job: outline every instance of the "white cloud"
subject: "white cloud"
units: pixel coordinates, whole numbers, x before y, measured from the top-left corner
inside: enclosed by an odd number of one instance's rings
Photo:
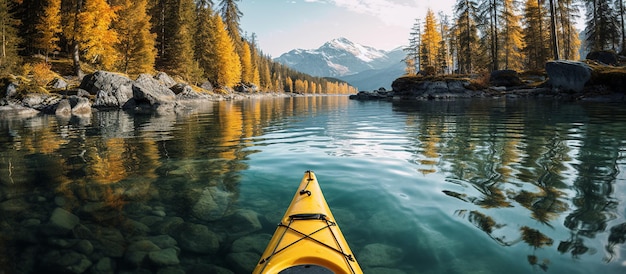
[[[425,8],[420,9],[421,5],[417,4],[417,1],[411,1],[408,3],[401,3],[397,1],[389,0],[329,0],[335,5],[357,13],[369,15],[376,17],[387,25],[394,26],[404,26],[411,25],[415,18],[425,16],[420,13],[425,13]]]

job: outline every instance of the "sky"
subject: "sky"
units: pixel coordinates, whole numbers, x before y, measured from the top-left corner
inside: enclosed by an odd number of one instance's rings
[[[451,16],[455,0],[277,0],[242,0],[237,3],[239,8],[243,15],[240,22],[241,29],[249,36],[255,32],[259,48],[265,53],[275,58],[293,49],[316,49],[326,42],[339,37],[345,37],[353,42],[383,50],[390,50],[408,44],[409,35],[416,19],[424,20],[428,8],[432,9],[437,15],[440,11]]]

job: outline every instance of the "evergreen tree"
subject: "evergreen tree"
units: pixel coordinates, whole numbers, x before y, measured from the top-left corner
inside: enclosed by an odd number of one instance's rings
[[[502,14],[502,22],[501,24],[502,28],[500,37],[502,41],[501,61],[504,65],[504,69],[521,70],[523,66],[523,57],[522,50],[523,46],[522,41],[522,30],[520,25],[521,17],[517,13],[516,5],[517,7],[518,5],[517,1],[511,0],[503,0],[502,5],[503,9]]]
[[[613,8],[610,2],[612,0],[586,0],[587,4],[587,19],[585,32],[587,36],[586,43],[588,49],[593,50],[615,49],[619,40],[618,36],[619,36],[617,17]]]
[[[621,50],[621,55],[626,55],[626,27],[625,23],[626,11],[626,5],[623,0],[615,0],[615,8],[618,12],[619,16],[618,21],[619,19],[619,27],[621,31],[621,46],[620,44]]]
[[[119,68],[125,73],[136,74],[153,72],[154,68],[156,56],[155,40],[156,35],[150,32],[151,28],[150,17],[147,13],[147,0],[114,0],[115,5],[119,6],[118,19],[114,23],[114,27],[119,36],[119,42],[116,46],[120,55],[120,61]]]
[[[18,50],[20,41],[20,37],[18,35],[18,30],[19,20],[15,19],[14,15],[11,11],[13,7],[13,2],[10,0],[0,0],[0,74],[10,73],[17,67],[21,60],[18,54]]]
[[[227,30],[229,34],[235,43],[239,46],[241,45],[241,30],[239,24],[240,20],[243,15],[239,9],[237,5],[238,0],[221,0],[220,5],[221,11],[221,15],[224,21]]]
[[[579,60],[579,53],[580,43],[579,34],[576,28],[575,23],[578,17],[578,6],[575,0],[558,0],[557,11],[558,21],[560,24],[558,29],[558,33],[560,44],[560,55],[562,59],[573,60]]]
[[[539,70],[543,69],[545,63],[548,59],[547,35],[541,26],[542,26],[544,18],[542,8],[538,4],[538,0],[526,0],[524,8],[524,14],[525,28],[523,29],[524,45],[523,52],[525,56],[525,68],[528,70]]]
[[[406,74],[410,75],[414,75],[418,73],[420,69],[419,64],[420,49],[421,35],[421,23],[419,19],[417,19],[412,28],[409,39],[409,46],[403,49],[406,53],[406,56],[404,60],[406,66],[405,70]]]
[[[476,21],[477,15],[477,3],[472,0],[458,0],[455,7],[456,21],[456,28],[458,35],[458,56],[457,60],[459,72],[462,73],[472,73],[474,68],[475,60],[475,55],[479,53],[477,49],[478,43],[478,38]]]
[[[499,59],[500,55],[500,42],[498,38],[498,34],[500,26],[500,15],[502,3],[496,0],[482,0],[481,4],[479,5],[481,22],[483,36],[481,38],[484,48],[488,49],[490,65],[490,70],[496,70],[500,69]]]
[[[194,40],[196,21],[195,5],[194,0],[176,0],[170,5],[165,6],[170,8],[165,19],[164,23],[166,31],[165,35],[170,37],[163,40],[165,42],[163,55],[161,61],[164,69],[189,81],[197,81],[204,74],[195,58],[194,44]]]
[[[450,29],[448,25],[447,16],[440,12],[440,25],[439,23],[441,40],[438,47],[437,57],[437,61],[438,69],[439,73],[445,74],[450,73],[449,68],[450,70],[450,63],[449,48],[450,40],[449,42],[450,34]]]
[[[36,24],[35,28],[38,34],[35,40],[36,47],[42,49],[47,60],[49,54],[60,49],[59,44],[60,37],[59,36],[62,31],[61,24],[61,0],[46,0],[43,9],[43,16],[39,17],[38,23]]]

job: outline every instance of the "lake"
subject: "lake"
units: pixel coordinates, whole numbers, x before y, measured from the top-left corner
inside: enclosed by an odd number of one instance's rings
[[[133,115],[120,111],[95,112],[89,117],[40,116],[29,118],[0,120],[0,273],[249,273],[258,260],[306,170],[315,171],[331,209],[365,273],[626,273],[626,107],[622,104],[575,103],[535,100],[500,99],[410,102],[353,101],[344,96],[322,96],[254,99],[208,103],[195,109],[181,109],[170,115]]]

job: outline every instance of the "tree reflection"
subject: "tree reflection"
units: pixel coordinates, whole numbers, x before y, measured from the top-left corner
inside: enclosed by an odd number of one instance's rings
[[[596,250],[585,243],[585,238],[594,238],[607,231],[607,223],[617,217],[618,202],[611,196],[618,172],[619,151],[624,151],[624,124],[604,116],[611,115],[604,106],[596,107],[503,101],[501,103],[485,104],[480,102],[460,103],[434,102],[418,103],[414,106],[395,105],[395,110],[407,113],[407,128],[415,138],[415,161],[420,167],[425,166],[424,161],[433,166],[429,169],[446,175],[446,182],[454,184],[441,191],[450,198],[490,211],[517,207],[528,211],[528,218],[519,220],[519,224],[540,222],[543,227],[531,228],[524,225],[518,232],[519,238],[535,248],[551,247],[554,241],[540,231],[545,228],[569,230],[569,238],[560,241],[557,250],[562,253],[569,253],[575,258],[583,254],[593,254]],[[462,208],[455,211],[456,215],[464,218],[504,247],[518,241],[504,241],[502,236],[494,236],[495,232],[506,226],[494,218],[476,210]],[[624,243],[624,225],[616,225],[612,229],[606,249],[609,254],[607,260],[613,260],[615,246]],[[549,262],[538,258],[533,254],[526,258],[531,265],[547,270]],[[555,115],[550,111],[554,106],[559,108]],[[560,227],[554,221],[564,219]],[[425,176],[430,173],[419,169]],[[518,208],[515,213],[524,214]],[[509,235],[508,240],[517,237]]]

